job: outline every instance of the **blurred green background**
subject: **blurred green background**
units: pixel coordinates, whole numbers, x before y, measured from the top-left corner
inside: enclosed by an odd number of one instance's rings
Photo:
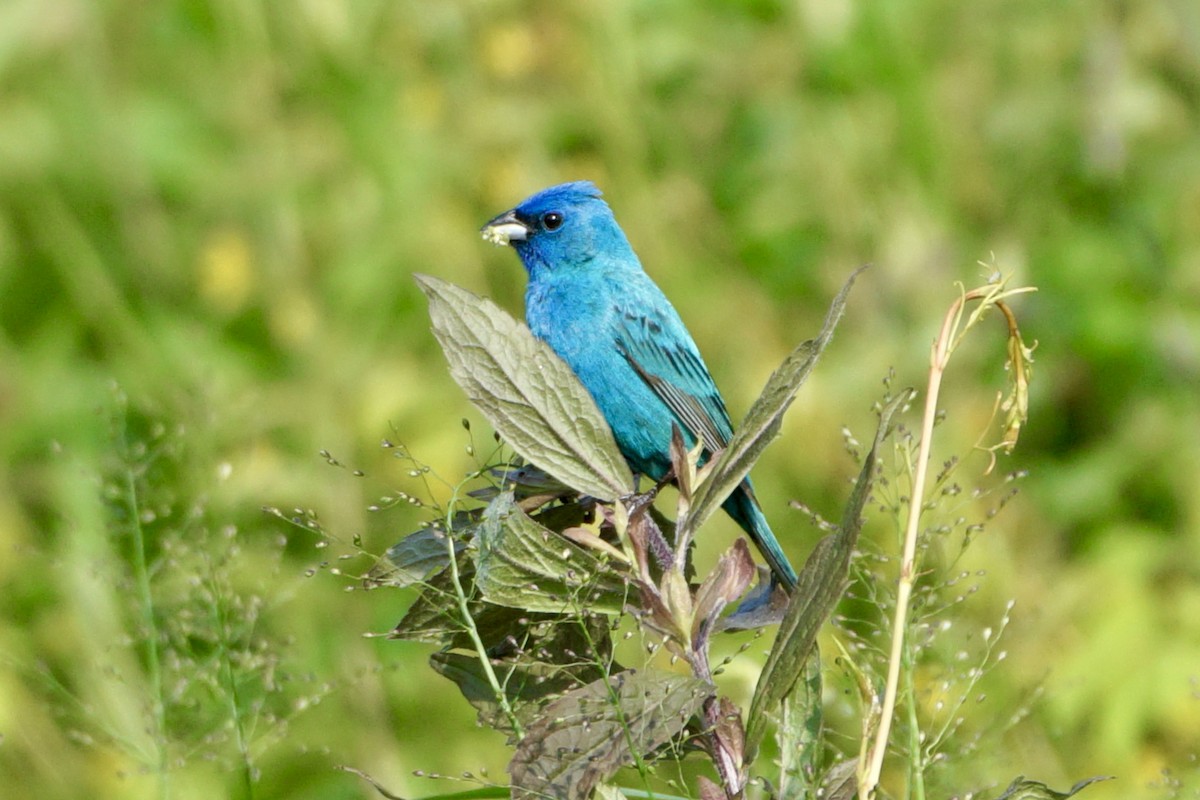
[[[685,317],[737,417],[787,350],[816,330],[830,298],[853,267],[869,262],[836,340],[756,473],[760,496],[795,561],[803,558],[818,534],[786,502],[796,497],[835,517],[856,464],[843,450],[842,425],[865,437],[889,366],[899,385],[923,386],[928,347],[959,281],[978,284],[987,260],[1041,290],[1015,302],[1027,337],[1038,340],[1031,418],[1017,452],[999,467],[1031,474],[970,551],[981,589],[955,611],[955,624],[978,630],[1016,602],[985,702],[969,704],[966,739],[984,737],[942,777],[942,795],[998,791],[1019,773],[1062,787],[1096,773],[1118,777],[1086,791],[1093,798],[1197,796],[1200,728],[1200,7],[1192,2],[642,2],[579,3],[184,0],[8,0],[0,6],[0,780],[4,796],[117,798],[249,796],[238,751],[250,753],[254,797],[371,798],[373,789],[335,765],[359,767],[399,793],[418,795],[469,787],[411,774],[486,769],[502,780],[506,749],[426,662],[429,648],[361,636],[391,628],[408,600],[402,593],[347,591],[355,539],[377,553],[424,519],[421,509],[365,510],[384,493],[427,491],[378,442],[399,440],[451,485],[470,468],[463,415],[483,443],[488,433],[446,374],[411,274],[428,271],[489,296],[519,315],[525,278],[514,255],[480,242],[477,226],[539,187],[581,177],[598,182],[648,268]],[[1003,383],[999,324],[963,350],[948,387],[938,458],[970,450]],[[336,540],[332,545],[259,509],[313,509]],[[158,684],[146,656],[150,636],[160,636]],[[876,527],[880,551],[893,546],[886,518]],[[973,455],[963,469],[978,476],[985,459]],[[141,589],[152,588],[152,626]]]

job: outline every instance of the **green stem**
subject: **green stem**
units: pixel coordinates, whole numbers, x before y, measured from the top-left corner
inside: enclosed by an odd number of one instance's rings
[[[133,551],[134,569],[146,638],[146,658],[152,691],[152,711],[154,723],[154,743],[157,753],[157,770],[159,777],[159,795],[162,800],[168,800],[170,793],[169,764],[166,743],[166,724],[162,672],[154,601],[146,555],[146,541],[141,519],[141,510],[137,484],[127,445],[123,454],[125,463],[126,501],[134,543]]]
[[[634,768],[647,784],[647,797],[654,798],[655,794],[648,786],[649,768],[634,738],[621,704],[619,695],[613,687],[611,679],[611,663],[600,665],[605,676],[605,687],[616,716],[624,734],[629,751],[634,761]],[[583,636],[591,652],[598,653],[596,644],[591,636],[585,621],[581,618],[579,622]]]
[[[910,649],[906,646],[904,663],[905,701],[909,733],[909,796],[914,800],[925,800],[924,770],[925,766],[925,752],[920,733],[920,724],[917,713],[914,660]]]
[[[254,783],[253,766],[245,729],[244,717],[230,652],[229,619],[229,611],[224,594],[212,570],[211,561],[209,567],[209,586],[214,602],[213,611],[219,636],[219,654],[223,679],[225,683],[235,735],[235,743],[241,759],[242,796],[249,799],[254,797]]]
[[[470,611],[469,602],[462,585],[455,549],[452,520],[454,516],[454,499],[449,504],[446,517],[447,527],[446,539],[451,577],[461,619],[476,651],[477,656],[500,707],[513,729],[515,737],[518,741],[524,738],[523,727],[508,700],[507,695],[496,675],[486,649]]]

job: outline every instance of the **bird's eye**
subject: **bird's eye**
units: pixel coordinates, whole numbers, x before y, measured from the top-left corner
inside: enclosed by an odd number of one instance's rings
[[[563,215],[558,212],[549,212],[543,215],[542,220],[544,228],[548,231],[553,231],[559,228],[562,224],[564,220]]]

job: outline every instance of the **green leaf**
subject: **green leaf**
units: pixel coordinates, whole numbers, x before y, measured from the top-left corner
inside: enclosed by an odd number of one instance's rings
[[[427,581],[430,577],[444,570],[450,563],[450,545],[444,531],[431,527],[412,533],[390,548],[369,573],[366,580],[370,585],[377,586],[385,585],[402,588]],[[453,544],[455,554],[460,553],[466,545],[462,537],[457,536]]]
[[[462,619],[450,571],[446,570],[432,578],[390,634],[388,638],[425,642],[448,648],[474,649],[474,643]],[[560,621],[561,615],[533,614],[523,609],[501,606],[474,598],[474,568],[466,558],[459,557],[459,578],[469,600],[468,608],[480,639],[488,650],[502,648],[507,641],[521,641],[544,625]]]
[[[536,661],[522,662],[495,662],[493,669],[513,711],[523,725],[528,725],[542,716],[542,711],[546,703],[563,694],[602,677],[602,672],[597,665],[588,663],[576,668]],[[467,701],[476,708],[481,722],[494,729],[511,735],[513,731],[510,720],[501,708],[497,697],[477,656],[458,653],[438,652],[429,657],[433,669],[456,684]]]
[[[697,531],[745,478],[766,447],[779,433],[783,416],[828,344],[843,313],[848,295],[855,279],[865,267],[860,267],[850,277],[832,302],[821,331],[815,339],[801,343],[774,372],[727,446],[716,459],[707,478],[696,489],[686,518],[679,521],[682,534]]]
[[[389,638],[430,643],[446,647],[472,647],[473,643],[460,616],[457,603],[448,584],[450,579],[444,574],[436,577],[432,582],[437,588],[423,592],[411,606],[401,620],[389,634]],[[528,611],[473,600],[469,604],[470,613],[486,647],[497,646],[509,637],[518,634],[528,626]]]
[[[525,725],[537,719],[546,703],[565,692],[594,682],[618,667],[614,666],[610,620],[598,614],[585,614],[570,617],[530,614],[513,609],[503,609],[522,616],[510,626],[503,639],[496,640],[496,631],[481,627],[479,631],[491,657],[492,670],[517,718]],[[480,722],[512,735],[511,720],[501,707],[494,688],[476,653],[465,654],[444,652],[431,655],[431,664],[436,671],[456,683],[467,700],[478,710]]]
[[[1111,776],[1098,776],[1082,780],[1077,783],[1065,792],[1060,792],[1049,789],[1045,784],[1035,781],[1027,780],[1022,776],[1018,776],[997,800],[1066,800],[1093,783],[1111,779]]]
[[[545,343],[536,339],[528,329],[490,301],[432,276],[416,275],[416,281],[428,299],[433,330],[448,360],[451,375],[500,435],[518,453],[579,492],[610,502],[633,491],[632,475],[592,397],[567,366]]]
[[[793,800],[820,796],[817,791],[817,780],[822,761],[821,741],[823,720],[821,662],[818,648],[814,647],[805,662],[803,679],[797,682],[795,689],[783,699],[781,717],[776,736],[780,760],[780,779],[778,797],[782,800]]]
[[[800,574],[798,583],[774,644],[759,678],[751,704],[747,728],[748,759],[752,760],[769,716],[773,714],[804,672],[820,628],[835,606],[845,589],[851,556],[861,528],[862,511],[869,495],[876,464],[876,454],[889,429],[891,419],[896,410],[909,400],[909,392],[902,392],[882,410],[877,431],[845,510],[838,532],[819,541]]]
[[[652,670],[629,670],[570,692],[546,706],[540,718],[529,726],[509,766],[514,800],[556,798],[560,800],[584,800],[599,782],[608,779],[622,767],[633,764],[681,734],[713,689],[697,678]]]
[[[626,585],[619,576],[588,551],[535,521],[521,510],[510,493],[504,493],[493,500],[485,510],[477,538],[479,549],[477,560],[476,584],[488,602],[532,611],[565,612],[586,607],[589,611],[619,613],[625,605]]]

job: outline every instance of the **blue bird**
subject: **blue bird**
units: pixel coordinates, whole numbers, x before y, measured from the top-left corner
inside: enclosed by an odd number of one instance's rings
[[[591,393],[632,470],[657,481],[666,476],[671,466],[669,450],[673,426],[679,427],[689,448],[702,441],[706,458],[729,443],[733,431],[727,408],[692,338],[671,303],[647,274],[598,188],[590,182],[580,181],[549,187],[488,222],[481,230],[485,240],[514,247],[527,271],[526,321],[533,334],[548,343]],[[769,526],[748,479],[724,502],[723,509],[748,533],[770,565],[774,578],[791,592],[798,578]]]

